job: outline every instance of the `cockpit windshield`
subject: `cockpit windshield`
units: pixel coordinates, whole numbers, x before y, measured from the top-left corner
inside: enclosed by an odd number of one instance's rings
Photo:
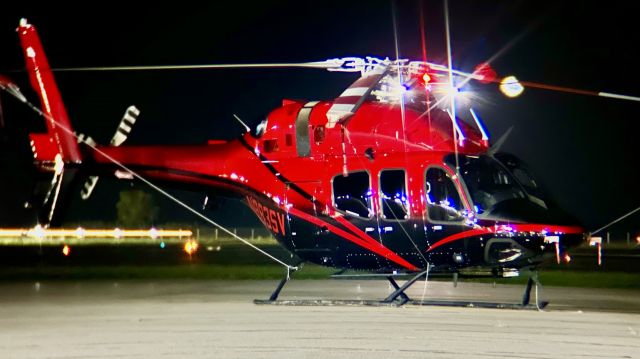
[[[528,200],[528,195],[512,174],[501,164],[493,158],[488,156],[478,156],[458,155],[458,162],[461,175],[473,200],[476,213],[481,216],[486,212],[490,212],[500,204],[510,200]],[[455,155],[449,155],[446,159],[447,164],[454,169],[456,165]]]

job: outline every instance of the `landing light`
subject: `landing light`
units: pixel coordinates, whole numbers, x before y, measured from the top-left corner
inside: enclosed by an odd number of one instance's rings
[[[64,248],[63,246],[62,252],[64,256],[68,256],[69,255],[71,250],[69,246],[68,245],[64,245]]]
[[[504,78],[501,82],[499,87],[502,93],[508,97],[513,98],[518,96],[524,91],[524,87],[520,83],[515,76],[509,76]]]

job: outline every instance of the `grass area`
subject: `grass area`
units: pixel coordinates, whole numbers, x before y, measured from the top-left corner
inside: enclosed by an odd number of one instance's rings
[[[577,287],[596,288],[640,289],[640,273],[608,272],[586,271],[582,271],[548,270],[539,272],[539,278],[541,283],[546,286]],[[461,281],[474,282],[490,283],[494,282],[498,284],[514,284],[525,285],[529,277],[523,276],[515,278],[500,278],[496,279],[488,278],[466,278]]]
[[[282,267],[274,265],[228,265],[194,264],[190,265],[117,266],[48,266],[26,267],[10,267],[0,268],[0,281],[65,280],[150,279],[199,279],[206,280],[217,279],[221,280],[280,279],[284,275],[285,271]],[[540,281],[546,286],[640,289],[640,273],[567,271],[552,270],[540,272]],[[296,279],[326,279],[337,270],[310,264],[307,264],[292,276]],[[463,278],[461,282],[472,282],[525,285],[527,278],[523,276],[516,278]],[[434,278],[434,280],[449,281],[445,278]]]
[[[239,243],[238,239],[228,236],[221,236],[217,238],[210,236],[203,236],[198,238],[192,237],[188,237],[180,238],[176,237],[158,238],[101,238],[83,238],[69,237],[65,238],[55,237],[47,237],[42,239],[31,237],[8,237],[0,238],[0,246],[60,246],[66,244],[74,246],[118,245],[122,246],[133,245],[145,245],[156,246],[163,242],[168,245],[177,244],[182,244],[189,239],[196,240],[201,246],[231,244]],[[246,240],[255,245],[277,245],[276,240],[270,236],[256,236]]]
[[[99,243],[76,239],[77,242],[68,242],[72,248],[69,256],[63,256],[61,242],[43,241],[42,246],[19,244],[0,246],[0,281],[151,279],[211,279],[232,280],[255,279],[281,279],[286,270],[260,253],[232,238],[221,236],[216,239],[209,235],[201,237],[199,251],[192,256],[186,255],[182,247],[183,239],[166,240],[162,247],[159,240],[146,239],[134,240],[97,239]],[[596,265],[595,249],[588,247],[577,248],[571,266],[552,264],[539,273],[542,284],[552,286],[619,288],[640,289],[639,248],[612,247],[605,248],[602,268]],[[287,251],[276,243],[273,238],[256,237],[252,242],[272,255],[289,263],[297,262]],[[295,279],[310,279],[327,278],[338,270],[306,263],[302,269],[294,274]],[[495,279],[496,283],[523,285],[528,278]],[[494,283],[491,278],[467,278],[460,281]],[[452,280],[448,278],[433,280]]]
[[[286,272],[282,266],[270,265],[222,265],[197,264],[193,265],[164,265],[142,266],[77,266],[15,267],[0,268],[0,281],[41,280],[79,280],[122,279],[214,279],[235,280],[258,279],[281,279]],[[326,278],[337,270],[315,265],[305,265],[303,269],[295,273],[295,279],[317,279]]]

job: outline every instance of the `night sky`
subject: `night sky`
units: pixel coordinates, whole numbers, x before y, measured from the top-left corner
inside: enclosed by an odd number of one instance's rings
[[[37,100],[28,83],[22,56],[15,30],[20,18],[25,16],[38,30],[52,67],[64,67],[275,62],[307,62],[347,56],[395,56],[391,1],[342,2],[320,1],[225,2],[221,4],[190,4],[184,1],[163,5],[133,5],[129,2],[108,2],[79,6],[34,5],[26,1],[0,10],[0,72],[14,79],[33,102]],[[244,131],[232,117],[234,112],[253,127],[285,98],[314,100],[335,98],[355,79],[356,75],[305,69],[252,70],[201,70],[150,72],[60,73],[55,75],[75,130],[89,134],[100,143],[108,143],[128,105],[134,104],[142,111],[129,139],[128,144],[201,143],[209,139],[231,139]],[[592,230],[640,206],[640,162],[637,158],[640,127],[640,103],[530,89],[514,100],[503,97],[495,85],[474,86],[481,100],[474,106],[495,140],[513,125],[513,133],[502,148],[525,160],[558,203]],[[455,68],[468,71],[508,46],[492,64],[500,76],[514,75],[523,80],[584,89],[640,96],[637,47],[640,42],[637,17],[639,6],[627,1],[588,2],[488,1],[451,0],[450,5],[452,43]],[[35,224],[34,214],[21,208],[34,183],[27,132],[44,128],[43,122],[3,92],[4,128],[0,129],[0,226],[11,227]],[[442,1],[396,1],[400,57],[421,59],[420,12],[424,15],[427,56],[432,61],[444,63],[446,57]],[[82,203],[78,194],[72,203],[69,221],[114,219],[118,191],[130,185],[102,179],[90,200]],[[157,196],[162,220],[197,222],[191,215]],[[236,203],[211,215],[230,225],[245,225],[234,220],[238,213],[251,213]],[[640,231],[640,212],[613,228],[619,231]],[[192,205],[199,206],[203,195],[173,192]]]

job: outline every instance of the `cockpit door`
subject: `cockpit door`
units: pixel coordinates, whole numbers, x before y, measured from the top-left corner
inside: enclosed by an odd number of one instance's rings
[[[425,172],[424,177],[424,186],[426,214],[427,241],[429,245],[433,245],[438,241],[451,235],[468,229],[468,216],[469,210],[468,206],[465,202],[465,198],[459,181],[456,181],[452,171],[444,167],[436,166],[429,166]],[[467,260],[463,257],[459,256],[467,251],[461,251],[450,254],[461,262]],[[466,246],[464,240],[461,245]]]

